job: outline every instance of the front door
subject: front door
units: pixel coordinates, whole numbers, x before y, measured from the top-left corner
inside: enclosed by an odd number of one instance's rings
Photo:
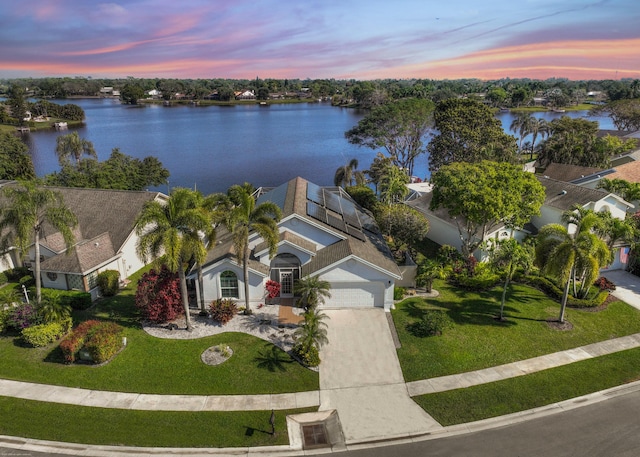
[[[280,283],[281,287],[280,292],[280,296],[283,298],[289,298],[293,297],[293,272],[290,270],[280,270],[279,273]]]

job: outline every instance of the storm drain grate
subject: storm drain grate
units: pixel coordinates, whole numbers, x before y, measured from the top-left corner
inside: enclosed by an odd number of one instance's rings
[[[323,423],[317,424],[310,424],[302,426],[304,445],[305,449],[327,446],[328,445],[327,434],[326,429]]]

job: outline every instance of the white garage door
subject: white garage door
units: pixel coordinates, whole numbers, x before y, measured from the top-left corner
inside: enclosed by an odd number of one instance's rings
[[[384,304],[384,287],[382,283],[378,282],[354,283],[339,283],[333,282],[330,289],[331,297],[325,300],[324,308],[349,308],[370,307],[377,306],[382,307]]]

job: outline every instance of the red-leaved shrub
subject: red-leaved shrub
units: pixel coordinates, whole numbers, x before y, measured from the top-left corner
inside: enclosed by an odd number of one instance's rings
[[[173,273],[164,265],[159,272],[152,269],[147,273],[143,274],[138,283],[135,300],[136,305],[141,312],[143,319],[147,320],[154,323],[165,323],[171,321],[184,314],[184,308],[182,304],[179,281],[177,273]]]
[[[122,337],[124,330],[122,327],[112,322],[103,322],[95,320],[90,320],[81,323],[74,331],[61,341],[59,346],[63,353],[64,359],[66,363],[73,363],[76,359],[78,353],[83,347],[87,350],[95,363],[102,363],[108,360],[119,350],[122,345]]]
[[[281,284],[276,281],[270,279],[271,280],[266,281],[265,288],[267,292],[267,298],[271,299],[275,298],[279,296],[280,292]]]
[[[236,303],[232,299],[226,298],[221,298],[215,300],[211,302],[210,307],[210,313],[212,319],[219,322],[223,325],[227,323],[238,313],[238,309]]]

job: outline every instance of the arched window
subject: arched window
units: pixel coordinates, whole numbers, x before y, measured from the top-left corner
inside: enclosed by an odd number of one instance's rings
[[[224,298],[239,298],[238,283],[237,275],[232,271],[226,270],[220,274],[220,284],[221,296]]]

